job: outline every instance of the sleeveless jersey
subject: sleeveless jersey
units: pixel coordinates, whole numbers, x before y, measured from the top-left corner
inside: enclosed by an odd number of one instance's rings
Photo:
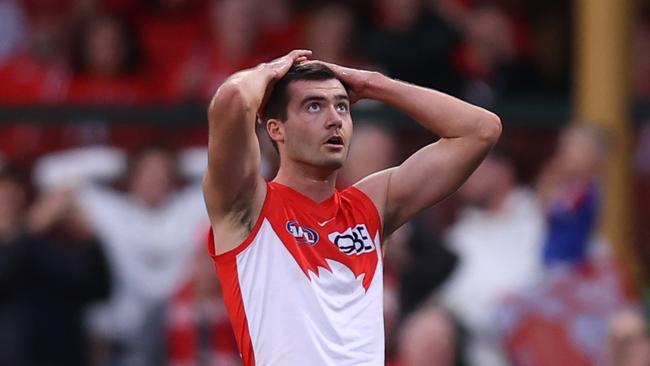
[[[245,366],[263,365],[276,366],[355,366],[384,365],[384,340],[381,236],[381,224],[378,212],[372,201],[361,191],[353,187],[335,193],[323,203],[317,203],[289,187],[270,181],[260,215],[248,237],[238,247],[215,256],[213,238],[210,232],[209,246],[221,284],[225,302]]]

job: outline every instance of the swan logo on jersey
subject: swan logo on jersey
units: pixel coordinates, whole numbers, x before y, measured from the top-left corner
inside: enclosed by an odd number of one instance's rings
[[[296,221],[293,220],[286,223],[286,228],[289,233],[297,239],[298,243],[303,243],[311,245],[315,245],[318,241],[319,237],[316,231],[308,227],[299,225]]]
[[[363,224],[359,224],[352,228],[349,228],[342,233],[336,232],[328,234],[328,239],[340,249],[344,253],[348,255],[354,254],[358,255],[369,252],[374,251],[375,247],[368,234],[367,227]]]

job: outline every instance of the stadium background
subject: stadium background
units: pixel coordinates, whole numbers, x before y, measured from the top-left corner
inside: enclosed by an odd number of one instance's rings
[[[48,281],[22,276],[33,268],[21,261],[27,250],[16,250],[15,233],[39,228],[34,250],[41,253],[40,242],[55,242],[51,261],[57,261],[58,251],[72,251],[79,263],[95,263],[67,247],[78,238],[66,227],[72,206],[81,206],[80,215],[94,216],[84,210],[82,187],[94,180],[133,199],[130,182],[138,158],[153,150],[176,154],[184,164],[164,195],[191,186],[201,172],[201,149],[207,142],[206,104],[220,83],[233,72],[279,56],[293,48],[310,48],[317,59],[380,71],[397,78],[443,91],[495,111],[503,119],[504,135],[497,152],[516,176],[517,185],[532,187],[539,195],[540,174],[557,153],[564,129],[574,120],[603,129],[607,139],[605,160],[597,177],[600,225],[592,230],[610,250],[608,273],[621,277],[621,303],[601,313],[575,305],[572,317],[591,314],[596,336],[581,340],[571,327],[532,326],[524,335],[504,326],[486,338],[498,345],[499,361],[472,349],[476,331],[437,296],[464,260],[447,237],[469,203],[457,194],[421,216],[403,241],[410,242],[387,254],[387,358],[396,365],[489,364],[650,364],[642,298],[647,284],[646,264],[650,258],[650,19],[649,1],[385,0],[323,1],[311,0],[1,0],[0,5],[0,166],[4,180],[21,182],[18,188],[0,184],[2,213],[0,273],[0,338],[21,341],[3,351],[16,365],[66,364],[61,348],[99,365],[193,364],[200,357],[191,326],[170,326],[164,315],[142,326],[142,335],[162,334],[156,345],[143,345],[103,329],[82,315],[92,300],[111,298],[122,280],[115,274],[121,267],[108,238],[95,228],[93,248],[105,252],[107,273],[94,273],[102,290],[70,305],[66,301],[77,293],[76,288],[47,292]],[[404,116],[385,106],[366,101],[352,111],[359,126],[369,126],[358,143],[342,185],[362,174],[399,162],[435,137]],[[187,258],[171,284],[141,304],[148,322],[161,309],[193,302],[182,282],[195,277]],[[213,361],[235,365],[227,323],[214,322]],[[409,267],[423,250],[434,270],[420,273]],[[265,175],[270,178],[277,167],[273,150],[265,146]],[[70,322],[33,317],[41,308],[71,306],[47,311]],[[139,234],[162,229],[151,221],[131,230]],[[34,329],[47,336],[19,338],[17,329]],[[148,273],[146,261],[135,265],[135,274],[166,272],[158,267]],[[518,261],[505,253],[487,267]],[[176,243],[200,253],[204,248],[198,243]],[[572,288],[576,291],[589,281],[578,276]],[[77,335],[80,343],[65,340],[67,330]],[[598,341],[603,355],[584,344]],[[549,349],[556,349],[557,358],[542,358]],[[218,302],[218,288],[205,295]],[[46,229],[40,229],[39,217],[47,216]],[[155,179],[142,183],[155,192]],[[543,293],[531,280],[530,292]],[[404,294],[406,287],[415,294],[416,301]],[[405,285],[404,281],[422,282],[421,287]],[[432,253],[422,247],[444,248]]]

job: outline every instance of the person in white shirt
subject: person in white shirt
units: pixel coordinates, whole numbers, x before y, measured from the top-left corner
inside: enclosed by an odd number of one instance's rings
[[[530,285],[538,278],[542,269],[541,244],[544,227],[543,214],[534,192],[517,185],[511,161],[501,152],[497,151],[489,155],[459,191],[460,196],[466,205],[462,210],[458,220],[448,231],[448,242],[452,250],[458,254],[460,261],[450,279],[443,287],[440,298],[443,303],[468,331],[467,357],[471,365],[491,366],[507,364],[496,337],[495,313],[504,297]]]
[[[109,358],[121,365],[143,365],[146,331],[143,327],[151,309],[166,301],[187,276],[192,256],[204,239],[209,223],[202,197],[201,186],[198,180],[181,189],[177,188],[175,157],[171,151],[158,147],[148,147],[131,156],[128,162],[121,152],[113,150],[93,149],[79,150],[45,158],[37,168],[37,180],[46,185],[74,184],[79,203],[94,229],[105,244],[114,282],[113,292],[110,300],[93,311],[90,317],[91,328],[95,334],[110,344]],[[126,192],[95,183],[92,178],[113,178],[127,170]]]

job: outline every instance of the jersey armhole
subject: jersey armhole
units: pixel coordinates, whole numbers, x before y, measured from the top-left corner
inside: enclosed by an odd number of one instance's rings
[[[372,199],[364,192],[355,186],[351,186],[346,189],[357,194],[361,199],[365,201],[365,205],[371,208],[372,214],[377,224],[379,235],[380,242],[384,243],[383,242],[383,222],[379,214],[379,211]]]
[[[211,257],[217,262],[223,262],[232,259],[248,247],[256,236],[266,216],[270,199],[271,189],[266,182],[267,188],[265,198],[261,209],[257,219],[249,234],[247,236],[239,245],[220,254],[216,254],[215,249],[214,239],[212,226],[211,224],[208,236],[208,251]]]

